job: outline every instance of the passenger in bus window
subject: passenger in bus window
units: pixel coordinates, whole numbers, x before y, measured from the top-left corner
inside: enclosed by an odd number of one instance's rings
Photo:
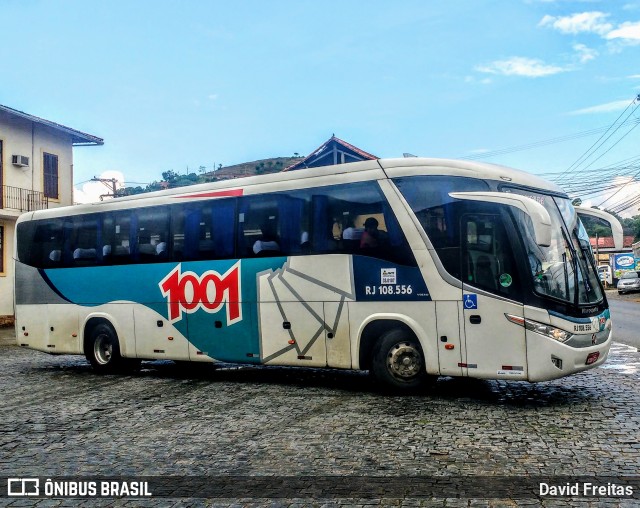
[[[381,231],[378,230],[378,226],[379,224],[378,220],[373,217],[366,218],[364,225],[364,231],[362,234],[360,241],[360,248],[376,248],[380,246],[381,236]]]

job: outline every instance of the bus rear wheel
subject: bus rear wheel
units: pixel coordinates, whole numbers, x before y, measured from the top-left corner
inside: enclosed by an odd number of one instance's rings
[[[126,360],[121,356],[118,338],[116,333],[110,325],[102,323],[95,326],[90,332],[85,344],[85,356],[97,373],[112,373],[124,370],[128,365]]]
[[[426,386],[428,379],[424,357],[421,346],[414,336],[403,330],[392,330],[382,335],[375,347],[371,365],[373,377],[384,387],[402,391],[414,391]]]

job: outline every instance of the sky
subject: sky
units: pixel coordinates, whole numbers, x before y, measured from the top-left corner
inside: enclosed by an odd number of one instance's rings
[[[474,157],[544,175],[567,171],[640,94],[640,0],[499,0],[295,1],[291,0],[185,1],[146,0],[97,2],[20,0],[1,0],[0,60],[4,68],[0,89],[1,104],[104,138],[104,146],[74,148],[74,182],[81,198],[84,184],[94,176],[123,178],[130,185],[160,180],[162,171],[188,172],[272,157],[309,154],[333,134],[379,157],[399,157],[406,152],[425,157]],[[631,131],[589,169],[640,155],[640,128]],[[533,150],[511,149],[537,143]],[[640,119],[640,108],[629,119]],[[570,174],[579,181],[579,169]]]

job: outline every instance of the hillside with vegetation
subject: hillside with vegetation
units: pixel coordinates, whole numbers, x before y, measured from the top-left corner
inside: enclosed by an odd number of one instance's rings
[[[162,179],[146,186],[126,187],[117,191],[117,197],[156,191],[166,189],[193,185],[203,183],[226,180],[279,172],[302,159],[296,154],[292,157],[278,157],[265,159],[228,166],[219,166],[216,170],[208,172],[203,171],[187,173],[178,173],[172,170],[161,173]]]

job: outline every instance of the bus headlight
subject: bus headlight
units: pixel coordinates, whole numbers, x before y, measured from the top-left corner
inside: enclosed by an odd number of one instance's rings
[[[523,317],[506,314],[504,315],[509,321],[524,327],[528,330],[535,332],[553,339],[559,342],[565,342],[571,338],[572,334],[564,330],[554,327],[550,325],[523,318]]]

